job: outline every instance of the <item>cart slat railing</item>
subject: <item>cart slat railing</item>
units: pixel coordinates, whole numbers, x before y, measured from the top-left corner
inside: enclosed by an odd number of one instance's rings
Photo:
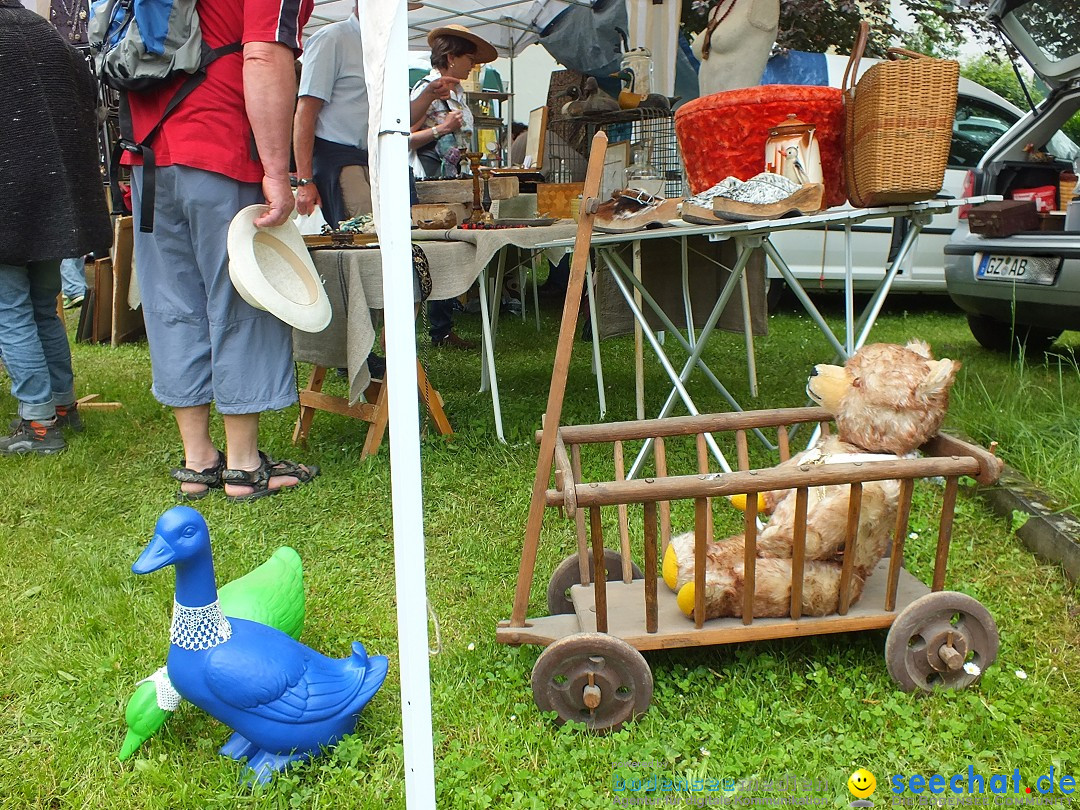
[[[822,408],[806,407],[560,427],[554,446],[554,489],[545,490],[546,503],[575,519],[581,584],[592,585],[597,631],[606,633],[609,626],[607,577],[590,573],[606,571],[602,507],[616,506],[622,582],[632,582],[629,518],[629,505],[642,503],[645,558],[644,606],[646,634],[658,633],[660,561],[671,540],[671,500],[694,501],[695,596],[693,610],[694,627],[704,627],[706,550],[714,535],[712,502],[715,497],[744,496],[744,587],[741,620],[744,625],[752,624],[756,578],[759,493],[786,490],[796,492],[789,613],[793,620],[801,619],[809,496],[812,488],[833,485],[850,485],[837,613],[846,616],[852,603],[853,579],[864,483],[898,478],[900,490],[883,606],[887,612],[895,609],[915,483],[918,478],[940,477],[945,479],[933,578],[933,590],[943,589],[959,476],[968,475],[980,480],[996,480],[1002,464],[991,452],[951,437],[938,435],[923,447],[930,457],[830,464],[807,464],[751,469],[747,430],[776,428],[781,462],[791,457],[787,439],[791,425],[816,422],[824,436],[831,434],[830,415]],[[655,476],[626,480],[624,442],[650,439],[655,442]],[[712,471],[704,434],[733,432],[739,469],[729,473]],[[611,443],[611,481],[582,481],[582,446]],[[694,441],[696,474],[669,475],[667,439],[677,437]]]

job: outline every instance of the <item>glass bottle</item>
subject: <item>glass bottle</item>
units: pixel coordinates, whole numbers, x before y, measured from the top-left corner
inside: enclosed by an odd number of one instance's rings
[[[646,140],[631,146],[631,164],[626,168],[624,186],[628,189],[637,189],[658,197],[663,189],[664,180],[661,174],[650,162],[652,143]]]

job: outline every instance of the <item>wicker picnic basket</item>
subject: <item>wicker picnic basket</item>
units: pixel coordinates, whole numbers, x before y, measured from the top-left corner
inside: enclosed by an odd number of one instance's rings
[[[909,203],[932,198],[941,190],[950,146],[957,95],[959,68],[957,61],[932,58],[900,48],[889,48],[889,60],[873,65],[856,81],[858,66],[866,46],[870,26],[863,21],[843,78],[846,127],[844,160],[848,196],[853,205],[862,207]]]

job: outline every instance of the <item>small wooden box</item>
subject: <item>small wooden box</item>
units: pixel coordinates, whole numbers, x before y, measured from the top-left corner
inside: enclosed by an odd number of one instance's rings
[[[1024,201],[1016,200],[1002,200],[1004,201],[989,202],[973,207],[968,214],[970,232],[987,237],[1005,237],[1025,231],[1035,231],[1040,229],[1040,222],[1035,202],[1031,200]]]
[[[544,217],[555,217],[563,219],[571,218],[571,202],[584,192],[584,183],[549,183],[545,184],[537,184],[537,216]]]

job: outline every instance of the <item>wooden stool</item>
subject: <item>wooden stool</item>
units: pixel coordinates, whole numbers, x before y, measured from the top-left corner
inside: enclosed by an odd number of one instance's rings
[[[299,392],[300,412],[294,431],[293,444],[306,443],[315,412],[321,410],[355,418],[368,422],[369,426],[362,450],[361,459],[377,452],[387,427],[389,417],[386,384],[384,380],[373,380],[364,393],[366,402],[350,405],[347,398],[322,393],[327,367],[315,365],[313,369],[307,387]],[[452,435],[453,431],[444,411],[441,395],[430,383],[422,364],[417,359],[417,382],[420,398],[428,410],[440,435]]]

